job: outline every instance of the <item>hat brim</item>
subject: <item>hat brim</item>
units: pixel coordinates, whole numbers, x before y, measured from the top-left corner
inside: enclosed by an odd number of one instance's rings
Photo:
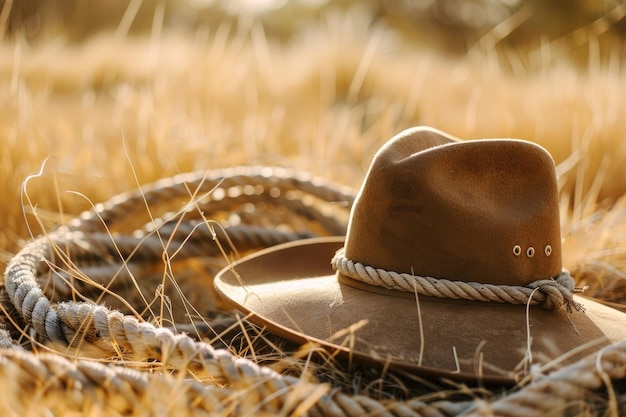
[[[216,290],[236,308],[249,315],[250,320],[276,334],[299,343],[313,342],[352,360],[410,372],[428,377],[442,377],[463,382],[507,385],[516,382],[520,367],[530,352],[533,364],[546,364],[558,358],[560,363],[570,363],[606,345],[626,338],[626,315],[588,299],[576,298],[584,305],[586,312],[547,311],[537,306],[516,305],[444,299],[420,296],[359,284],[346,278],[340,279],[331,267],[330,260],[344,242],[343,236],[302,240],[277,246],[241,259],[221,271],[215,278]]]

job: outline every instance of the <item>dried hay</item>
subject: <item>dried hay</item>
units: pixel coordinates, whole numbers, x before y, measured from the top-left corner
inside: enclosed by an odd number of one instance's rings
[[[221,19],[181,29],[166,19],[182,12],[169,2],[130,2],[111,31],[94,17],[103,33],[93,34],[86,23],[58,33],[50,23],[34,38],[13,19],[0,46],[0,136],[5,146],[0,178],[5,197],[0,213],[6,233],[0,238],[6,263],[26,266],[30,251],[43,250],[49,263],[34,265],[31,307],[47,319],[35,321],[4,292],[5,320],[0,375],[6,389],[0,408],[7,415],[281,415],[455,415],[462,412],[479,415],[619,415],[626,408],[625,383],[626,345],[619,344],[586,361],[558,370],[538,369],[516,389],[473,388],[345,365],[314,346],[295,346],[266,333],[224,308],[211,290],[210,277],[236,255],[284,241],[312,235],[342,233],[354,188],[358,187],[371,154],[386,139],[407,126],[427,123],[462,137],[521,137],[546,145],[560,166],[565,263],[579,283],[591,286],[588,294],[622,308],[626,267],[625,132],[621,115],[626,113],[623,55],[608,32],[620,22],[620,6],[608,8],[593,18],[610,26],[600,34],[599,24],[583,25],[538,44],[524,41],[515,30],[463,33],[464,40],[474,34],[478,46],[465,55],[444,55],[423,43],[408,41],[401,22],[372,23],[375,12],[346,4],[307,11],[311,25],[279,15],[216,15]],[[292,171],[253,169],[215,172],[206,169],[240,164],[299,168]],[[325,178],[310,183],[302,169]],[[174,177],[176,173],[198,170],[198,174]],[[65,324],[54,332],[55,316]],[[229,187],[220,178],[241,182]],[[5,12],[12,2],[0,2]],[[306,31],[293,30],[301,22]],[[328,180],[351,186],[344,189]]]

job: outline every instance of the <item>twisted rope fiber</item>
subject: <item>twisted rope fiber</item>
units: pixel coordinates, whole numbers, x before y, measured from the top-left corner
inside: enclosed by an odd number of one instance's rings
[[[52,244],[69,252],[75,261],[87,259],[100,260],[100,263],[107,262],[107,255],[117,258],[121,255],[126,261],[132,260],[150,261],[162,259],[164,249],[163,242],[167,242],[172,237],[168,248],[168,252],[177,254],[178,258],[186,258],[200,256],[216,256],[220,254],[219,249],[215,246],[213,232],[218,240],[225,241],[226,235],[238,250],[243,251],[263,247],[267,247],[286,242],[314,236],[308,231],[295,232],[282,231],[265,227],[250,225],[244,225],[225,227],[215,227],[211,230],[201,222],[190,221],[179,224],[177,230],[169,226],[160,235],[161,239],[121,235],[114,238],[115,245],[113,245],[109,234],[103,232],[86,234],[82,233],[76,233],[66,234],[59,238],[55,236],[49,238]]]
[[[185,334],[175,334],[169,329],[156,327],[131,316],[127,316],[102,306],[80,302],[66,302],[53,306],[43,294],[35,281],[34,261],[39,259],[45,247],[39,240],[19,253],[7,270],[7,292],[25,319],[30,321],[39,336],[66,345],[78,347],[86,342],[99,349],[99,357],[116,358],[120,351],[130,360],[138,361],[155,360],[168,368],[185,371],[190,370],[198,377],[207,377],[217,382],[246,390],[247,400],[265,406],[267,412],[279,412],[274,407],[276,402],[282,406],[293,403],[292,392],[302,392],[300,402],[317,389],[314,384],[306,385],[298,378],[281,375],[265,367],[261,367],[249,360],[237,358],[228,351],[216,349],[205,343],[197,342]],[[439,409],[451,407],[456,411],[460,406],[443,403],[438,406],[425,404],[419,401],[378,403],[365,396],[350,396],[337,392],[324,395],[312,405],[311,415],[329,416],[360,415],[376,410],[384,416],[415,415],[446,416]],[[108,371],[111,375],[101,382],[111,385],[115,375]],[[275,396],[275,402],[265,403],[262,399]],[[204,395],[214,402],[216,397],[210,393]],[[133,374],[124,369],[126,377]],[[248,391],[253,385],[254,391]]]
[[[302,402],[289,399],[290,393],[303,384],[298,378],[285,377],[247,360],[235,358],[229,351],[217,350],[206,344],[197,342],[185,335],[177,335],[168,329],[158,328],[137,319],[90,303],[68,302],[53,305],[44,295],[37,283],[37,275],[44,272],[41,260],[52,256],[53,246],[64,244],[61,236],[68,237],[68,230],[63,230],[58,236],[54,234],[37,240],[24,248],[9,264],[5,279],[6,291],[16,309],[27,323],[33,327],[39,338],[75,348],[82,352],[88,351],[86,344],[96,348],[97,357],[118,358],[120,352],[125,357],[140,361],[157,360],[164,366],[184,371],[192,370],[196,376],[205,375],[210,378],[249,391],[253,386],[255,395],[246,394],[246,401],[260,404],[266,407],[277,402],[283,406]],[[374,411],[382,415],[424,415],[443,416],[436,407],[416,401],[386,405],[362,396],[351,397],[340,393],[335,393],[320,398],[309,411],[313,415],[360,415]],[[75,248],[88,248],[87,252],[112,253],[103,240],[89,243],[84,234],[80,243]],[[310,390],[304,390],[303,398],[307,397],[311,390],[319,390],[316,385]],[[267,403],[264,398],[275,397],[273,403]],[[451,406],[457,411],[461,406],[455,404]],[[118,247],[124,249],[125,245],[122,241]],[[277,410],[269,408],[270,413]],[[67,374],[75,374],[74,370]]]
[[[217,240],[224,241],[226,236],[237,250],[243,251],[272,246],[294,240],[312,237],[312,233],[305,231],[299,232],[281,231],[274,229],[246,224],[210,230],[205,227],[197,227],[200,222],[190,221],[178,224],[178,228],[168,227],[160,233],[161,239],[130,236],[115,236],[115,248],[111,243],[111,236],[105,233],[94,232],[89,234],[78,232],[69,232],[63,235],[63,240],[55,236],[49,242],[68,254],[66,262],[80,269],[80,276],[88,277],[87,282],[81,279],[73,280],[79,272],[58,268],[51,277],[46,276],[46,280],[51,281],[59,295],[69,296],[72,291],[80,291],[95,283],[106,286],[110,290],[127,286],[132,276],[140,276],[147,262],[163,261],[163,241],[167,242],[171,235],[174,235],[167,248],[168,254],[174,254],[178,260],[196,257],[216,257],[221,256],[219,248],[213,240],[213,232]],[[40,266],[37,271],[38,276],[46,275],[44,269]],[[120,256],[126,261],[121,263]],[[56,262],[51,261],[46,267]],[[66,284],[71,281],[71,286]]]
[[[334,184],[328,181],[301,172],[279,168],[257,167],[236,167],[222,170],[204,171],[182,174],[146,185],[137,190],[121,194],[112,198],[108,202],[97,204],[94,209],[83,213],[76,219],[69,223],[70,228],[75,228],[86,232],[100,229],[102,223],[109,225],[144,208],[147,203],[151,208],[164,205],[173,200],[189,197],[189,192],[197,192],[198,196],[210,192],[216,188],[228,189],[233,187],[252,186],[259,186],[270,189],[275,188],[283,193],[293,190],[314,196],[323,201],[334,202],[353,202],[355,194],[354,190]]]
[[[44,387],[44,395],[58,396],[65,406],[79,410],[87,404],[96,404],[118,410],[117,415],[127,414],[129,410],[145,407],[148,415],[154,409],[161,413],[165,410],[186,411],[194,415],[232,415],[256,413],[285,414],[305,412],[313,416],[356,416],[372,414],[383,416],[430,416],[437,417],[458,415],[476,404],[468,401],[437,401],[427,404],[417,399],[405,401],[389,400],[380,401],[361,395],[348,395],[325,386],[281,374],[246,359],[238,358],[226,350],[221,350],[165,328],[156,327],[137,318],[90,303],[69,301],[54,305],[44,294],[36,279],[48,271],[48,265],[41,260],[53,258],[54,247],[69,244],[73,260],[93,260],[93,254],[114,254],[101,236],[85,246],[91,232],[101,231],[100,214],[112,224],[124,218],[125,210],[136,212],[143,204],[142,193],[126,193],[135,206],[129,206],[121,195],[82,215],[68,228],[36,240],[22,249],[10,262],[5,277],[6,292],[11,303],[27,325],[32,326],[39,340],[70,347],[80,355],[92,352],[97,357],[122,364],[128,359],[163,367],[164,373],[137,372],[109,362],[106,366],[84,359],[69,362],[58,355],[37,355],[8,347],[14,344],[7,332],[0,331],[0,372],[6,379],[18,381],[25,390],[33,386]],[[578,394],[601,387],[589,366],[578,363],[550,376],[553,381],[552,400],[567,401],[571,394],[563,391],[577,379],[581,379]],[[513,417],[516,405],[506,406],[503,402],[509,398],[524,405],[523,411],[531,409],[530,400],[539,408],[550,409],[547,405],[534,402],[534,384],[493,404],[493,410],[510,409]],[[613,358],[614,370],[605,374],[610,378],[623,378],[626,367],[626,347],[621,344],[604,352],[602,360]],[[332,186],[324,185],[328,190],[311,194],[328,196],[329,202],[346,201],[348,207],[355,193],[332,192]],[[169,202],[173,194],[159,193],[159,186],[155,185],[149,200],[151,205]],[[228,386],[217,387],[188,378],[188,371],[200,379],[208,379]],[[242,243],[253,229],[241,228]],[[488,413],[492,404],[482,403],[479,411]],[[200,239],[189,239],[188,246],[201,245]],[[188,196],[188,192],[176,187],[175,195]],[[80,243],[80,234],[68,240],[74,231],[83,233],[84,242]],[[171,188],[172,180],[159,183]],[[199,256],[192,248],[187,256]],[[184,183],[183,175],[172,182]],[[27,394],[22,402],[34,401]],[[209,173],[205,177],[214,178],[220,175]],[[308,182],[307,189],[315,189],[315,185]],[[183,371],[177,375],[166,370]],[[159,255],[154,247],[154,253],[147,258]],[[286,188],[294,185],[286,181]],[[130,243],[124,251],[131,251]],[[561,386],[561,378],[568,380]]]
[[[213,213],[214,216],[224,215],[228,217],[235,215],[241,219],[242,225],[252,225],[258,223],[278,223],[279,218],[284,220],[287,212],[291,218],[300,217],[316,224],[334,234],[345,234],[345,222],[335,216],[323,212],[319,204],[305,204],[301,199],[304,195],[309,197],[312,195],[299,192],[294,197],[287,192],[281,192],[277,195],[268,193],[263,187],[259,187],[264,190],[260,193],[256,192],[252,194],[243,194],[216,199],[212,198],[204,198],[199,200],[182,213],[185,221],[179,222],[178,215],[166,212],[163,216],[155,218],[133,234],[137,236],[147,235],[157,230],[161,235],[184,234],[185,230],[181,228],[186,224],[196,224],[205,217],[207,212]],[[348,205],[352,203],[352,197],[344,196]],[[178,188],[184,188],[184,184],[178,186]],[[251,205],[254,209],[250,210]]]
[[[582,305],[573,300],[575,282],[566,269],[555,279],[538,280],[525,287],[521,286],[497,285],[485,283],[457,281],[418,276],[406,273],[401,273],[373,267],[357,262],[345,257],[343,248],[336,253],[331,262],[333,268],[342,274],[356,280],[372,285],[394,290],[409,292],[416,292],[420,295],[442,298],[460,299],[489,302],[539,305],[547,310],[557,309],[565,306],[570,313],[572,309],[579,311],[584,309]]]
[[[39,408],[50,407],[61,413],[69,413],[76,411],[87,413],[91,411],[89,407],[103,401],[103,397],[110,400],[106,402],[107,410],[123,416],[128,410],[139,408],[144,416],[159,414],[164,409],[177,410],[177,415],[181,415],[189,404],[194,404],[195,409],[207,412],[215,412],[226,411],[233,393],[233,389],[208,389],[203,385],[192,380],[180,380],[170,377],[162,377],[156,374],[136,371],[118,366],[109,366],[85,360],[72,362],[58,355],[45,354],[37,355],[18,349],[5,349],[0,356],[0,374],[7,380],[12,380],[11,389],[22,391],[21,395],[30,395],[29,386],[35,381],[43,384],[45,395],[40,394],[35,404],[27,404],[24,411],[34,411]],[[176,392],[176,396],[164,395],[169,392]]]
[[[328,212],[321,212],[324,205],[339,203],[349,210],[354,198],[354,191],[305,174],[291,176],[292,172],[280,169],[238,167],[232,169],[184,174],[147,185],[143,189],[118,195],[86,212],[66,226],[62,226],[48,238],[72,259],[67,261],[74,266],[81,264],[80,270],[90,281],[105,285],[112,277],[131,276],[126,270],[138,272],[142,268],[135,263],[163,260],[163,242],[168,242],[168,252],[176,254],[177,259],[219,256],[220,252],[214,238],[224,242],[225,234],[236,249],[242,251],[272,246],[281,243],[314,236],[309,226],[297,218],[301,217],[316,225],[316,232],[323,230],[330,235],[345,234],[345,222]],[[242,189],[219,198],[202,198],[182,213],[184,221],[177,221],[175,213],[167,212],[128,235],[115,233],[115,245],[112,244],[110,233],[102,228],[103,219],[108,219],[107,228],[115,227],[116,223],[132,216],[132,212],[144,207],[146,201],[152,201],[153,214],[162,206],[171,201],[189,197],[194,185],[208,192],[217,185],[229,185],[233,190]],[[200,212],[205,216],[238,215],[243,223],[239,225],[209,228],[199,220]],[[60,285],[53,287],[67,296],[71,291],[66,281],[78,286],[82,282],[71,279],[74,273],[58,269],[51,278]],[[275,224],[290,224],[294,231],[277,230]],[[301,197],[313,197],[312,204],[304,204]],[[123,284],[128,279],[115,279],[115,283]],[[227,175],[237,175],[237,181],[230,177],[221,181]],[[292,191],[298,193],[295,197],[288,194]],[[262,221],[267,226],[257,226]],[[251,213],[249,205],[255,207]],[[158,229],[158,236],[153,235]]]
[[[69,296],[75,291],[90,287],[95,283],[105,286],[110,290],[127,286],[133,276],[140,276],[144,269],[142,265],[149,261],[162,261],[164,251],[161,240],[136,238],[132,236],[118,236],[113,247],[110,235],[103,233],[86,234],[76,232],[62,234],[66,241],[53,234],[28,247],[37,253],[39,247],[46,248],[40,256],[46,251],[48,259],[54,259],[53,250],[48,245],[59,247],[70,254],[71,258],[63,262],[70,262],[74,266],[68,271],[58,268],[51,276],[46,273],[49,267],[54,266],[54,260],[47,263],[32,260],[32,254],[23,253],[24,258],[11,267],[16,280],[9,280],[8,288],[23,281],[24,267],[34,262],[36,266],[33,276],[43,277],[52,284],[58,296]],[[225,241],[225,234],[238,250],[248,250],[271,246],[281,243],[313,236],[308,232],[281,232],[277,230],[250,225],[241,225],[223,229],[215,228],[218,240]],[[18,298],[17,309],[29,324],[32,319],[39,335],[47,327],[54,326],[54,311],[48,309],[42,304],[37,305],[39,295],[43,293],[38,285],[22,286],[14,290]],[[206,228],[197,228],[193,225],[194,239],[187,243],[176,239],[169,244],[168,252],[176,254],[177,260],[201,256],[221,256],[219,250],[213,241],[211,232]],[[78,271],[71,272],[79,266],[81,276],[89,277],[87,281],[80,279],[74,280]],[[121,263],[119,255],[128,261]],[[40,312],[45,312],[47,318],[42,318]],[[54,331],[55,337],[60,332]],[[32,310],[37,307],[37,311]]]
[[[290,393],[294,391],[296,386],[302,387],[302,381],[293,377],[283,376],[247,360],[236,358],[226,351],[213,349],[207,344],[196,342],[184,335],[176,335],[169,331],[107,309],[89,304],[68,302],[57,306],[58,317],[76,330],[88,323],[93,323],[93,332],[83,332],[87,341],[98,341],[113,355],[112,340],[137,360],[149,358],[159,359],[165,365],[178,369],[190,369],[198,373],[203,372],[224,384],[246,388],[246,396],[252,396],[257,403],[264,404],[262,399],[279,391]],[[588,359],[556,373],[549,379],[554,386],[548,390],[545,383],[535,386],[531,385],[524,390],[492,405],[482,404],[479,415],[507,415],[514,416],[537,415],[537,409],[545,409],[546,404],[554,404],[554,395],[561,395],[563,402],[578,398],[587,390],[597,390],[601,385],[602,380],[590,370],[590,364],[595,363],[595,359]],[[87,361],[80,361],[74,364],[54,357],[32,355],[26,360],[38,371],[40,381],[62,376],[80,383],[82,393],[87,388],[107,389],[131,404],[133,400],[131,393],[141,393],[153,388],[152,383],[148,385],[145,374],[122,368],[92,364]],[[363,415],[377,410],[384,416],[416,415],[442,416],[455,414],[473,405],[466,402],[454,404],[443,402],[429,405],[418,401],[394,402],[379,402],[364,396],[350,396],[340,393],[326,393],[314,404],[314,408],[309,411],[311,415],[350,416]],[[231,397],[225,394],[223,389],[206,388],[185,380],[183,392],[195,397],[194,405],[202,410],[223,411],[218,406]],[[604,366],[612,379],[623,378],[626,360],[626,342],[607,350],[601,357],[603,361],[609,361],[610,366]],[[27,359],[3,352],[1,360],[21,363]],[[166,379],[163,383],[170,387],[180,387],[181,383]],[[87,373],[91,383],[87,384],[81,381],[81,372]],[[56,372],[42,371],[41,368],[53,367]],[[253,380],[257,381],[252,392],[248,390]],[[544,400],[537,402],[528,392]],[[279,410],[265,407],[264,411],[275,412]],[[65,389],[66,384],[57,384]],[[2,366],[9,373],[7,366]],[[132,390],[123,388],[131,386]]]
[[[315,204],[305,204],[299,197],[310,194],[303,193],[298,190],[297,195],[293,196],[286,192],[282,192],[278,195],[260,194],[242,194],[238,196],[229,196],[220,200],[210,199],[208,201],[202,200],[193,206],[189,211],[185,213],[185,218],[190,219],[199,218],[199,212],[210,211],[214,213],[221,211],[229,214],[234,212],[240,216],[255,216],[280,215],[286,213],[294,214],[316,223],[329,230],[334,230],[334,233],[340,234],[345,233],[345,222],[336,217],[325,214]],[[251,203],[255,205],[254,211],[250,212],[244,209],[237,211],[237,207],[243,207]],[[342,200],[333,200],[336,201],[352,201],[352,197],[348,197],[344,195]],[[263,203],[270,206],[266,209],[260,209]],[[280,212],[276,210],[272,210],[272,208],[280,208]],[[172,222],[163,221],[164,225]]]
[[[66,343],[72,340],[72,335],[63,335],[69,330],[59,322],[55,311],[37,283],[36,275],[43,272],[40,260],[46,257],[53,258],[54,250],[49,245],[51,241],[62,247],[76,229],[82,239],[74,248],[86,249],[91,254],[121,256],[126,259],[129,254],[138,254],[137,245],[146,245],[148,259],[161,259],[163,248],[160,238],[143,240],[126,236],[117,236],[114,243],[108,234],[92,233],[95,237],[88,243],[90,231],[103,229],[94,225],[94,221],[103,222],[110,228],[116,219],[120,219],[143,206],[144,201],[159,202],[183,196],[189,197],[189,192],[197,187],[206,188],[210,192],[218,183],[222,187],[268,184],[281,190],[280,194],[296,188],[329,203],[345,201],[348,208],[354,197],[354,192],[306,174],[296,175],[289,171],[278,169],[244,167],[232,169],[180,175],[171,180],[161,180],[147,187],[147,191],[139,191],[116,196],[107,202],[95,206],[94,210],[87,212],[49,236],[41,238],[26,247],[9,263],[5,275],[5,286],[12,303],[28,325],[32,325],[39,335],[54,342]],[[244,233],[237,233],[237,227],[233,227],[231,241],[245,249],[254,244],[257,248],[266,247],[280,242],[281,238],[298,236],[288,236],[271,229],[256,229],[243,225]],[[197,240],[186,246],[188,253],[178,253],[182,256],[206,256],[211,254],[198,249]],[[213,239],[203,239],[204,244]],[[219,234],[220,228],[216,227],[215,231]],[[266,198],[260,194],[259,199]]]
[[[222,370],[228,387],[208,386],[192,379],[184,379],[179,376],[139,371],[112,364],[105,365],[86,360],[70,361],[59,355],[43,354],[36,355],[18,348],[6,348],[0,356],[0,375],[15,382],[11,387],[29,392],[28,387],[35,381],[44,383],[45,395],[41,395],[36,405],[43,406],[56,400],[62,403],[59,412],[70,412],[74,410],[91,411],[88,405],[106,400],[106,411],[127,415],[129,409],[138,410],[132,415],[161,415],[163,408],[177,415],[203,415],[207,413],[220,416],[244,414],[251,409],[272,414],[288,413],[313,393],[319,399],[308,412],[312,416],[337,416],[373,414],[384,417],[407,416],[423,416],[442,417],[454,415],[470,407],[472,402],[461,402],[454,404],[444,401],[431,405],[415,400],[385,403],[360,395],[351,396],[338,392],[332,392],[328,386],[308,383],[293,377],[285,377],[252,364],[253,369],[262,369],[266,371],[260,384],[255,373],[241,371],[248,361],[238,360],[224,363]],[[266,397],[282,390],[284,394],[275,401],[267,401]]]
[[[569,415],[582,415],[581,409],[574,413],[571,409],[572,405],[584,409],[585,396],[604,388],[612,389],[606,386],[607,382],[624,380],[626,376],[626,340],[614,345],[608,346],[596,353],[573,364],[556,371],[536,382],[515,393],[510,394],[490,404],[482,403],[466,416],[478,417],[482,416],[527,417],[546,415],[559,415],[564,414],[566,409],[571,411]],[[614,408],[618,404],[612,404]]]

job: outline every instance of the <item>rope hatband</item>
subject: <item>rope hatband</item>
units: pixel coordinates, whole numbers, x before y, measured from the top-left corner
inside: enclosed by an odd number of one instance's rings
[[[533,282],[526,286],[520,286],[498,285],[474,282],[455,281],[419,276],[376,268],[353,261],[344,255],[344,249],[340,249],[331,261],[333,268],[343,275],[367,284],[394,290],[409,292],[432,297],[503,303],[540,305],[544,309],[555,310],[565,306],[569,313],[574,309],[578,311],[584,311],[584,307],[573,299],[573,293],[584,291],[574,287],[574,280],[566,269],[557,278],[538,280]]]

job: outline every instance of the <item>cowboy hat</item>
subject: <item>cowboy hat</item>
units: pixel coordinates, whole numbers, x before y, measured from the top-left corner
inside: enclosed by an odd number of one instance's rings
[[[562,269],[558,195],[554,163],[547,151],[535,144],[521,140],[503,139],[460,141],[435,129],[420,127],[404,131],[390,140],[376,153],[351,211],[347,236],[319,238],[298,241],[270,248],[239,260],[218,273],[214,282],[218,292],[233,306],[250,315],[250,320],[281,336],[301,343],[312,341],[355,360],[436,377],[475,382],[509,384],[529,373],[532,366],[548,365],[551,361],[570,362],[609,344],[626,338],[626,314],[573,294],[577,290],[569,273]]]

